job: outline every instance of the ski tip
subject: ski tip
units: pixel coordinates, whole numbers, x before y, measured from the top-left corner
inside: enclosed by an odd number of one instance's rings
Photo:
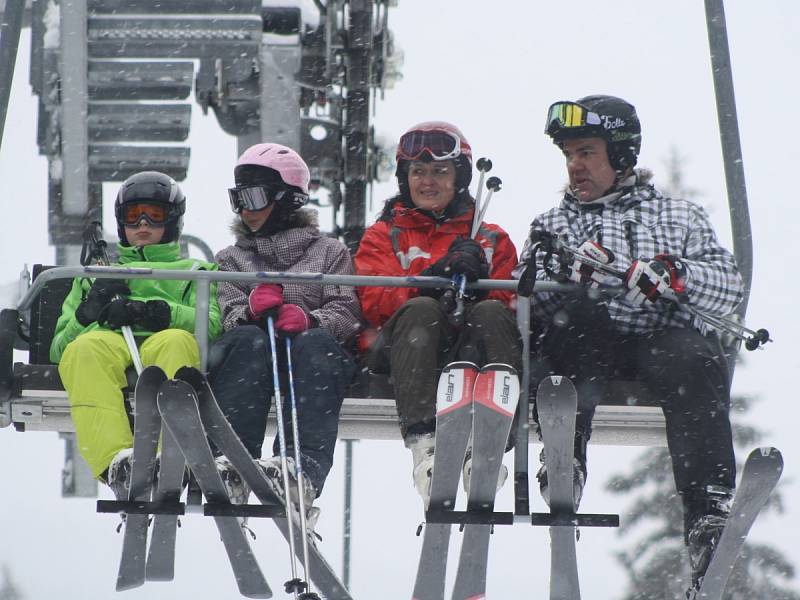
[[[517,370],[512,366],[508,364],[502,363],[490,363],[485,365],[479,369],[483,372],[492,371],[505,371],[517,375]]]
[[[776,468],[781,472],[784,463],[782,453],[777,448],[769,446],[759,447],[751,451],[747,459],[746,464],[755,461],[768,460],[776,465]]]
[[[455,361],[447,364],[442,370],[444,372],[455,370],[473,370],[477,372],[479,369],[476,364],[468,361]]]
[[[194,367],[190,366],[183,366],[178,369],[175,374],[175,379],[183,380],[192,382],[193,381],[202,380],[206,379],[202,372],[198,369]]]
[[[135,389],[151,384],[157,384],[167,379],[166,373],[159,367],[155,365],[151,365],[144,368],[138,376],[136,382]]]
[[[549,388],[557,388],[562,387],[567,388],[574,387],[574,385],[568,377],[556,375],[544,377],[540,382],[538,388],[540,391]]]

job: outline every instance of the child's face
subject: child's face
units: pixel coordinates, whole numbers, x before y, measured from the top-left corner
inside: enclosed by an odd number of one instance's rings
[[[137,247],[143,247],[148,245],[160,243],[164,235],[165,230],[164,225],[153,225],[149,223],[144,219],[140,219],[139,223],[135,225],[125,225],[125,234],[130,245]]]

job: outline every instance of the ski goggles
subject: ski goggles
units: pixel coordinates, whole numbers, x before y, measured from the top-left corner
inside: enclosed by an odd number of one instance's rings
[[[400,139],[397,152],[397,159],[416,160],[426,151],[435,160],[439,161],[453,159],[461,155],[462,151],[460,138],[456,135],[440,130],[418,130],[405,133]]]
[[[237,187],[228,189],[230,204],[233,212],[239,214],[242,210],[255,211],[262,210],[275,203],[281,202],[290,204],[295,207],[303,206],[308,201],[308,196],[304,194],[284,189],[276,189],[265,186],[251,186],[247,187]]]
[[[566,101],[559,101],[551,105],[548,111],[547,119],[545,129],[545,133],[551,136],[557,133],[567,130],[576,130],[587,127],[602,127],[602,122],[599,114],[590,110],[583,106],[574,102]]]
[[[131,226],[137,225],[142,219],[146,220],[150,225],[164,225],[169,219],[171,215],[168,207],[162,204],[146,203],[132,203],[128,202],[121,206],[120,219],[124,225]]]

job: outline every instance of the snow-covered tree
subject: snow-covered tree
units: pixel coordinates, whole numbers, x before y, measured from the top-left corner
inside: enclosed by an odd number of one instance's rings
[[[13,582],[8,566],[4,564],[2,567],[2,578],[0,578],[0,600],[23,600],[24,597],[22,593]]]

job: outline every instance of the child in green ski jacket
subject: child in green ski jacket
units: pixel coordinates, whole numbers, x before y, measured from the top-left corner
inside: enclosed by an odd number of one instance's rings
[[[126,369],[132,365],[132,357],[120,329],[130,325],[138,346],[143,366],[159,365],[170,378],[182,366],[200,367],[199,350],[194,336],[196,284],[192,281],[95,279],[76,279],[64,303],[50,350],[51,361],[58,363],[59,373],[68,395],[80,451],[96,477],[109,485],[118,499],[127,499],[133,436],[122,390],[127,387]],[[120,241],[118,247],[120,262],[124,267],[182,270],[218,270],[215,264],[180,257],[178,240],[182,227],[182,216],[185,211],[185,197],[175,181],[162,173],[148,171],[134,174],[122,184],[115,202],[115,213]],[[211,285],[208,334],[211,342],[221,331],[220,313],[216,298],[216,285]]]

